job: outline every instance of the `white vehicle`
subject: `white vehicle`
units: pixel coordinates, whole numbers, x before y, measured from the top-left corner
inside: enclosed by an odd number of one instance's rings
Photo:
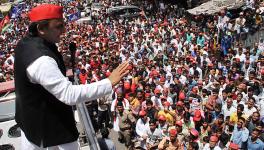
[[[142,16],[146,17],[144,11],[139,8],[139,7],[131,5],[127,6],[120,6],[112,7],[107,10],[108,15],[118,18],[132,18],[140,16]]]
[[[21,148],[21,135],[20,128],[16,126],[15,115],[15,98],[16,98],[14,90],[13,84],[7,88],[0,88],[0,93],[2,93],[7,92],[2,96],[0,96],[0,149],[9,150],[20,150]],[[81,150],[90,150],[90,146],[88,145],[81,145]],[[79,118],[77,112],[75,112],[76,119],[77,123],[77,128],[80,128]],[[3,85],[0,82],[0,86]],[[10,91],[7,90],[10,88]]]
[[[14,119],[15,115],[15,93],[13,92],[9,93],[8,91],[8,93],[1,97],[0,98],[0,128],[3,132],[1,137],[0,138],[0,145],[8,144],[13,145],[14,148],[16,149],[20,149],[21,140],[20,139],[20,129],[16,127],[14,128],[12,128],[16,123]]]
[[[86,17],[82,18],[81,18],[76,21],[77,24],[90,23],[91,23],[92,19],[91,16]]]
[[[91,8],[92,11],[99,11],[104,8],[104,5],[100,3],[92,3]]]

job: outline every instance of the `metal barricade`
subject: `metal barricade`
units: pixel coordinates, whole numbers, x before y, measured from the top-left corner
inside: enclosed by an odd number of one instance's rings
[[[96,134],[93,127],[88,111],[84,102],[77,105],[77,107],[78,115],[79,113],[80,123],[81,123],[83,128],[84,128],[86,134],[85,136],[91,150],[100,150],[99,144],[97,140]]]

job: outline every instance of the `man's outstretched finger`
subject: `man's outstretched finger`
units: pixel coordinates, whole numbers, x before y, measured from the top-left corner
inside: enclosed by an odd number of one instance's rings
[[[121,78],[122,78],[128,74],[129,72],[129,70],[127,70],[121,74]]]
[[[126,71],[129,65],[128,63],[125,63],[124,66],[123,65],[120,71],[122,72]]]
[[[129,64],[128,63],[127,61],[118,66],[118,70],[120,71],[124,68],[127,68]]]

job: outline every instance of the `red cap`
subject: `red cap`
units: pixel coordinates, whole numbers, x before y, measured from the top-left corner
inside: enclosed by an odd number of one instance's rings
[[[137,90],[137,85],[133,83],[131,85],[131,91],[134,92],[135,92],[136,88]]]
[[[179,93],[179,98],[180,100],[184,100],[185,98],[185,94],[182,92]]]
[[[104,63],[102,66],[102,69],[106,69],[107,67],[106,63],[105,65]]]
[[[190,133],[196,137],[200,136],[199,135],[199,133],[196,129],[192,128],[190,132]]]
[[[185,104],[181,101],[178,101],[177,104],[177,106],[183,106]]]
[[[192,90],[192,92],[197,94],[198,93],[198,89],[195,87],[193,87]]]
[[[131,89],[130,88],[130,82],[126,82],[128,81],[124,82],[124,88],[127,90]]]
[[[175,136],[177,135],[177,130],[175,129],[171,129],[169,132],[170,135]]]
[[[165,121],[166,119],[167,118],[163,115],[161,115],[160,117],[159,115],[159,120]]]
[[[264,75],[264,69],[261,70],[261,75]]]
[[[106,73],[106,77],[109,77],[111,74],[111,72],[107,71]]]
[[[145,116],[146,115],[146,111],[142,110],[139,112],[139,116]]]
[[[182,121],[176,121],[176,125],[181,126],[183,125]]]
[[[182,74],[182,72],[183,72],[181,68],[178,68],[177,71],[178,74]]]
[[[133,65],[130,64],[127,68],[127,70],[132,70],[133,69]]]
[[[217,142],[218,141],[218,137],[216,136],[211,136],[210,139],[210,141]]]
[[[167,80],[163,77],[161,77],[160,80],[160,82],[165,82]]]
[[[199,110],[195,110],[193,120],[196,121],[200,121],[201,119],[201,112]]]
[[[63,18],[63,7],[61,6],[50,4],[44,4],[40,5],[32,9],[29,13],[29,17],[31,22],[35,22],[43,20],[52,19],[59,19]]]
[[[208,66],[211,67],[214,65],[211,63],[209,63]]]
[[[152,70],[154,71],[152,72],[154,76],[158,76],[159,74],[156,70]]]
[[[149,93],[145,93],[145,97],[148,97],[152,95]]]
[[[167,101],[165,102],[164,103],[165,106],[170,106],[170,102]]]
[[[230,143],[229,148],[231,148],[233,150],[238,150],[239,149],[239,145],[234,143]]]
[[[155,94],[160,93],[161,93],[160,89],[155,89],[154,92]]]

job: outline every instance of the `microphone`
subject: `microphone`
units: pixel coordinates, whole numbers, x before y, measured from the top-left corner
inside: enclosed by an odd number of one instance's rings
[[[72,42],[71,41],[69,45],[69,49],[71,53],[71,54],[75,54],[76,50],[76,43]]]
[[[72,82],[74,82],[74,78],[75,64],[75,54],[77,47],[76,48],[76,43],[72,42],[70,42],[69,47],[69,49],[71,54],[71,58],[72,70],[73,77],[69,77],[69,80]]]

